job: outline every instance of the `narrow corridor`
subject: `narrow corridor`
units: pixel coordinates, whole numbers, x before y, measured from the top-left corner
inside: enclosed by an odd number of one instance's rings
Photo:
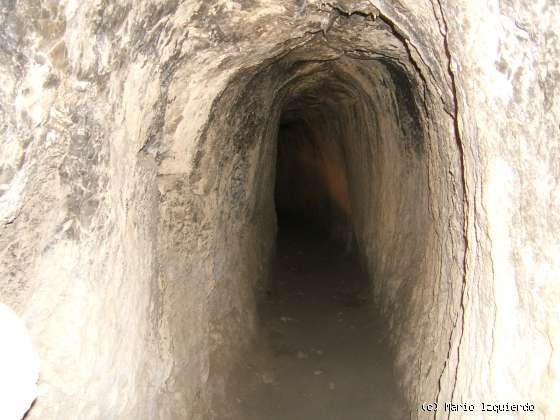
[[[392,378],[390,357],[381,342],[382,326],[375,320],[370,302],[368,284],[355,257],[344,255],[329,241],[298,223],[290,222],[280,225],[277,256],[272,283],[260,308],[261,334],[260,352],[244,359],[242,372],[236,376],[232,392],[237,394],[238,412],[231,416],[237,420],[385,420],[390,419],[401,420],[407,417]]]

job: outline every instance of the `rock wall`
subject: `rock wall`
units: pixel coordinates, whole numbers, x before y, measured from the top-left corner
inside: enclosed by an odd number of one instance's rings
[[[413,418],[434,418],[418,406],[423,402],[528,402],[535,405],[534,419],[560,416],[558,285],[560,215],[557,82],[558,6],[549,2],[342,1],[152,1],[100,0],[84,4],[69,0],[47,2],[4,0],[0,5],[0,298],[25,320],[41,360],[38,398],[27,418],[210,418],[223,401],[229,368],[256,336],[255,303],[266,278],[275,235],[274,188],[277,131],[281,115],[298,115],[338,149],[347,169],[354,233],[382,315],[386,318],[396,369]],[[435,418],[473,418],[473,414],[437,412]]]

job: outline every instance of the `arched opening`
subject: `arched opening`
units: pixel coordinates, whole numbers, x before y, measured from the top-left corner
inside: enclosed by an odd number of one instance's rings
[[[240,385],[242,392],[239,418],[302,419],[371,419],[374,414],[380,418],[400,420],[405,414],[405,405],[394,381],[390,351],[382,338],[388,333],[373,306],[370,281],[359,257],[354,235],[346,168],[338,138],[326,138],[304,109],[295,108],[281,113],[278,133],[275,198],[277,225],[276,255],[267,292],[259,307],[260,339],[269,355],[250,368],[258,374]]]
[[[427,117],[419,105],[418,81],[405,64],[389,59],[359,59],[343,55],[332,57],[332,51],[320,41],[303,46],[280,58],[243,74],[221,98],[236,111],[225,115],[234,122],[223,125],[235,126],[230,152],[224,152],[224,162],[232,161],[233,174],[224,185],[224,196],[249,197],[249,202],[230,200],[231,211],[239,215],[239,206],[249,206],[252,215],[246,227],[254,233],[241,248],[249,250],[246,258],[257,266],[268,258],[273,264],[253,290],[265,290],[256,296],[253,307],[243,306],[255,334],[257,344],[243,354],[240,368],[232,373],[222,395],[233,400],[237,415],[230,418],[260,418],[290,413],[289,418],[339,418],[350,412],[352,418],[370,418],[372,411],[385,418],[403,418],[407,409],[396,383],[408,379],[416,367],[399,358],[398,347],[414,340],[409,301],[424,279],[432,219],[428,211],[426,135]],[[243,169],[251,158],[258,161],[248,174]],[[248,187],[247,180],[254,182],[253,192],[239,193]],[[240,291],[229,287],[228,299]],[[275,244],[270,254],[265,251],[271,244]]]

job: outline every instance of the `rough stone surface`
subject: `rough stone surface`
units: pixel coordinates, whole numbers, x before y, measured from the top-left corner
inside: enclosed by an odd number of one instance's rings
[[[244,0],[189,1],[169,0],[24,1],[0,0],[0,300],[12,307],[27,324],[41,362],[38,397],[26,419],[74,418],[205,419],[224,401],[229,368],[256,336],[255,305],[267,276],[275,238],[274,187],[277,131],[282,117],[302,118],[346,171],[349,204],[346,216],[373,284],[374,297],[386,322],[396,369],[412,418],[434,418],[418,408],[422,402],[528,402],[535,405],[534,418],[560,418],[560,320],[558,316],[560,261],[560,184],[558,31],[560,11],[556,2],[407,0],[394,1]],[[436,412],[435,418],[483,418],[485,414]],[[522,413],[510,413],[510,418],[528,418]]]

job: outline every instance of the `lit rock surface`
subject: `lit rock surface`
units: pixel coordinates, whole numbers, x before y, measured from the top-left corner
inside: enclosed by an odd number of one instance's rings
[[[275,235],[274,186],[277,127],[281,121],[300,120],[324,143],[337,167],[346,168],[348,206],[344,216],[356,233],[356,243],[373,282],[374,297],[387,322],[397,375],[413,418],[434,418],[419,408],[422,402],[529,402],[537,407],[531,418],[560,418],[560,285],[560,166],[558,70],[560,9],[553,1],[452,2],[440,0],[362,1],[341,0],[135,1],[116,0],[76,1],[3,0],[0,4],[0,298],[25,319],[42,362],[39,395],[27,419],[207,419],[224,400],[229,368],[256,336],[255,304],[268,273]],[[438,413],[435,418],[484,418],[486,413]],[[509,413],[510,418],[529,418],[522,413]]]
[[[37,396],[37,382],[39,375],[39,362],[30,337],[23,322],[9,307],[0,302],[0,330],[2,334],[2,344],[0,348],[0,418],[7,420],[20,420],[28,410]]]

